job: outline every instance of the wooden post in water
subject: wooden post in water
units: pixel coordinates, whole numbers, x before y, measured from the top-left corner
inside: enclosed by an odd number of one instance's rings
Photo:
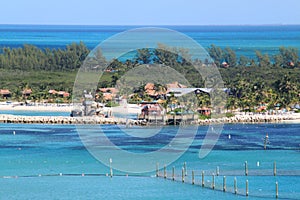
[[[277,173],[276,166],[276,162],[274,162],[273,167],[273,173],[275,177]]]
[[[237,180],[235,176],[234,181],[234,193],[237,194]]]
[[[204,180],[205,182],[204,177],[204,171],[202,171],[202,187],[206,186],[203,184],[205,183]]]
[[[176,114],[174,114],[173,117],[174,125],[176,125]]]
[[[223,179],[223,192],[226,192],[226,176],[224,176]]]
[[[278,198],[278,192],[279,194],[278,189],[278,183],[277,180],[275,184],[276,186],[276,198]]]
[[[217,166],[216,171],[216,175],[219,176],[219,166]]]
[[[185,174],[183,175],[187,176],[187,165],[185,161],[184,164],[184,172]]]
[[[192,170],[192,185],[196,184],[195,183],[194,170]]]
[[[166,169],[166,165],[164,165],[164,177],[166,180],[167,176]]]
[[[246,160],[245,163],[245,176],[248,176],[248,164]]]
[[[212,188],[214,191],[215,187],[215,174],[213,172],[212,179]]]
[[[112,159],[111,157],[109,163],[110,161],[110,176],[112,179],[113,175],[112,164]]]
[[[173,165],[172,172],[172,179],[174,182],[175,178],[175,167]]]
[[[185,171],[184,173],[184,168],[182,168],[182,182],[184,183],[185,182],[184,178],[185,176],[184,175]]]
[[[246,196],[250,195],[249,194],[249,184],[247,179],[246,181]]]
[[[159,163],[156,163],[156,177],[159,177]]]

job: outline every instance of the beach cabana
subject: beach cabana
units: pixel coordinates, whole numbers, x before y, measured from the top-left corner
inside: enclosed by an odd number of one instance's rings
[[[211,114],[211,109],[206,107],[201,107],[203,108],[199,108],[198,107],[197,112],[203,115],[208,116]]]
[[[0,94],[3,99],[7,99],[7,98],[11,97],[11,92],[9,90],[5,89],[1,89],[0,92]]]
[[[32,90],[30,89],[24,89],[22,93],[25,98],[29,97],[32,93]]]

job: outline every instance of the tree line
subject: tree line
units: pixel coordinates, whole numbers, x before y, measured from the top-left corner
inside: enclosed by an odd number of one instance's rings
[[[230,109],[238,107],[251,108],[264,103],[268,103],[273,107],[277,105],[286,106],[293,104],[299,103],[300,73],[300,69],[298,49],[291,47],[280,47],[277,54],[272,56],[256,51],[256,59],[243,56],[238,57],[234,51],[228,47],[223,49],[212,44],[207,50],[209,54],[219,69],[225,85],[229,89],[227,107]],[[42,49],[32,45],[25,45],[21,48],[3,48],[0,54],[0,88],[7,88],[13,91],[21,91],[23,85],[27,85],[34,88],[34,91],[42,91],[50,89],[63,90],[71,92],[77,69],[82,65],[90,51],[84,43],[80,42],[79,44],[74,43],[69,45],[62,49],[52,49],[46,48]],[[113,87],[119,78],[129,70],[141,64],[163,64],[171,67],[183,75],[190,83],[193,87],[203,87],[204,83],[199,74],[193,66],[195,64],[208,64],[209,60],[203,61],[192,59],[187,49],[168,47],[162,44],[158,44],[158,49],[140,49],[136,51],[133,58],[123,61],[116,59],[112,60],[103,75],[98,85],[100,87]],[[87,60],[91,60],[91,70],[97,63],[108,64],[106,60],[100,52],[96,52],[96,61],[91,57]],[[209,104],[207,96],[202,95],[201,105],[205,106]],[[225,67],[223,64],[225,62],[229,65]]]
[[[65,71],[78,69],[82,64],[85,59],[90,52],[87,46],[82,42],[78,43],[73,43],[62,49],[39,48],[35,46],[26,44],[22,47],[16,48],[4,47],[0,52],[0,68],[16,70],[35,70],[58,71]],[[210,56],[218,67],[223,67],[222,63],[226,62],[230,67],[245,66],[258,66],[262,67],[271,66],[290,67],[288,68],[300,67],[299,56],[298,49],[293,47],[280,47],[276,55],[270,56],[267,54],[263,54],[259,51],[256,51],[256,59],[252,59],[242,55],[239,58],[231,48],[227,47],[223,49],[213,44],[207,49]],[[174,48],[168,47],[162,44],[158,44],[158,48],[154,49],[145,48],[137,50],[135,58],[122,62],[116,59],[111,63],[111,67],[123,69],[138,64],[162,63],[168,66],[187,65],[192,60],[187,49],[181,48]]]
[[[14,48],[4,47],[0,56],[0,68],[6,69],[17,70],[22,70],[26,71],[33,70],[59,71],[65,71],[77,69],[81,66],[86,57],[90,51],[84,43],[80,42],[79,44],[73,43],[67,46],[63,49],[52,49],[46,48],[42,49],[32,45],[24,44],[24,46],[19,48]]]

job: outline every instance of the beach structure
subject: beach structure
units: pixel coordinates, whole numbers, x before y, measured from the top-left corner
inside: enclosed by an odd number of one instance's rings
[[[60,91],[56,94],[58,94],[58,96],[62,98],[66,98],[70,96],[70,94],[68,92],[64,91]]]
[[[115,99],[116,98],[119,91],[117,88],[109,87],[111,88],[100,88],[96,91],[95,98],[98,99],[100,98],[99,93],[100,91],[103,94],[102,101],[111,101]]]
[[[25,99],[31,95],[32,93],[32,89],[26,88],[28,89],[24,89],[22,92],[22,94]]]
[[[11,97],[11,92],[7,89],[0,89],[0,94],[3,99],[7,99],[7,98]]]

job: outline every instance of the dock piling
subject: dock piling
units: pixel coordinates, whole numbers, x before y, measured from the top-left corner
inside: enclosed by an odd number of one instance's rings
[[[215,174],[213,172],[212,177],[212,188],[214,191],[215,187]]]
[[[234,193],[237,194],[237,178],[235,176],[234,181]]]
[[[245,176],[248,176],[248,164],[246,160],[245,163]]]
[[[156,163],[156,177],[159,177],[159,163]]]
[[[273,174],[275,177],[277,173],[276,166],[276,162],[274,162],[273,167]]]
[[[249,194],[249,183],[247,179],[246,181],[246,196],[250,195]]]
[[[172,179],[174,182],[175,178],[175,167],[173,165],[172,172]]]
[[[111,157],[109,161],[110,163],[110,176],[112,179],[113,175],[112,164],[112,159]]]
[[[164,165],[164,177],[166,180],[167,176],[166,169],[166,165]]]
[[[226,192],[226,176],[224,176],[223,179],[223,192]]]
[[[276,199],[278,199],[278,192],[279,194],[278,189],[278,183],[277,180],[275,184],[276,186]]]
[[[195,179],[194,170],[192,170],[192,185],[196,184],[195,183]]]
[[[182,168],[182,181],[184,184],[185,180],[184,178],[185,176],[184,168]]]
[[[202,187],[206,186],[205,185],[204,182],[205,184],[204,180],[205,182],[204,177],[204,171],[202,171]]]

